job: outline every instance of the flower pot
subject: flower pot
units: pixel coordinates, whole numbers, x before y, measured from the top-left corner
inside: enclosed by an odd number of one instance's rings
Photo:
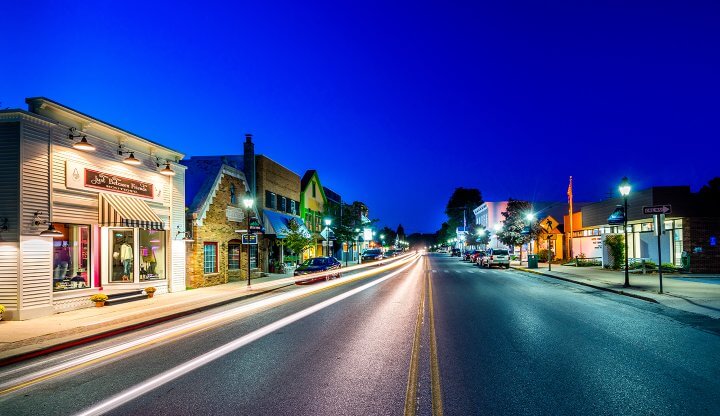
[[[104,301],[100,302],[95,302],[95,306],[98,307],[103,307],[105,303]]]
[[[154,294],[154,292],[149,292],[147,293],[148,297],[149,298],[153,298]]]

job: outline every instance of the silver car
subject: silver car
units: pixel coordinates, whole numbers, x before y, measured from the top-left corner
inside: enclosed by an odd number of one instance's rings
[[[509,253],[507,249],[489,249],[486,253],[478,258],[478,263],[481,267],[485,267],[490,268],[493,266],[498,266],[508,268],[510,267],[510,260]]]

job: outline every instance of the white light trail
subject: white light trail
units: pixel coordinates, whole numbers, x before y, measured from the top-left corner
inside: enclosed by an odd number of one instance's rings
[[[411,267],[414,262],[410,262],[403,267],[383,277],[309,307],[247,334],[235,340],[151,378],[77,414],[79,416],[101,415],[120,406],[200,367],[226,355],[252,342],[316,312],[381,283],[401,273]]]

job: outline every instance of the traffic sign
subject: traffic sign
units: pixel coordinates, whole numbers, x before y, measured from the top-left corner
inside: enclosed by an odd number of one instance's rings
[[[643,206],[643,214],[647,215],[651,215],[668,214],[672,212],[671,207],[671,205],[657,205],[655,206]]]
[[[242,234],[242,244],[245,245],[257,245],[258,243],[257,235],[255,234]]]

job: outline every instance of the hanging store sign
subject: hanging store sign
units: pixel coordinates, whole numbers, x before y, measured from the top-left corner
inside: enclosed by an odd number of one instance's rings
[[[84,185],[88,187],[106,191],[153,199],[154,195],[153,188],[153,184],[93,170],[85,168]]]

